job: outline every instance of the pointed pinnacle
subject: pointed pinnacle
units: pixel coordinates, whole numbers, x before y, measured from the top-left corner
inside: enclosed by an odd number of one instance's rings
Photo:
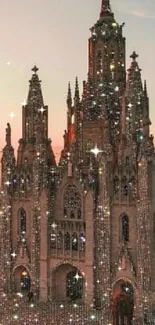
[[[144,93],[147,97],[147,84],[145,79],[144,82]]]
[[[68,108],[72,106],[72,99],[71,90],[70,81],[68,84],[68,89],[67,100],[67,104]]]
[[[74,99],[78,99],[79,100],[80,99],[79,92],[78,78],[79,77],[76,77],[75,86],[75,92]]]
[[[101,19],[104,15],[105,17],[105,13],[111,12],[110,0],[102,0],[101,4],[101,8],[100,17]]]

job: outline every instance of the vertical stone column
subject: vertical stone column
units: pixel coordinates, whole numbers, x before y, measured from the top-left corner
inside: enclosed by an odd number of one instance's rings
[[[110,322],[110,308],[109,310],[110,302],[110,291],[111,287],[110,280],[111,282],[110,263],[110,239],[111,241],[110,232],[110,206],[108,188],[108,169],[107,165],[108,165],[106,154],[104,152],[99,160],[99,193],[97,205],[97,209],[95,219],[95,263],[94,267],[95,267],[94,271],[95,279],[95,295],[96,307],[101,308],[102,312],[102,317],[104,320],[104,324],[108,325]]]
[[[47,191],[44,189],[42,192],[40,199],[41,205],[40,203],[41,209],[41,225],[40,244],[40,300],[43,301],[47,301],[48,292],[47,285],[48,281],[47,276],[48,272],[47,271],[48,243],[48,233],[47,229],[48,219],[47,213],[48,205],[47,195]]]
[[[136,324],[144,322],[148,324],[152,324],[151,309],[150,281],[151,277],[151,240],[150,242],[151,236],[151,230],[150,226],[151,222],[151,212],[150,207],[148,185],[149,185],[148,178],[148,163],[147,159],[144,155],[140,160],[138,164],[138,191],[139,199],[137,205],[137,286],[139,293],[139,301],[135,312]]]
[[[93,201],[94,203],[93,197],[93,193],[89,192],[88,192],[85,199],[85,205],[86,225],[86,250],[85,254],[86,270],[86,277],[85,296],[85,302],[89,304],[93,303],[94,293],[94,279],[93,274],[94,254],[94,233],[93,214],[94,210]]]

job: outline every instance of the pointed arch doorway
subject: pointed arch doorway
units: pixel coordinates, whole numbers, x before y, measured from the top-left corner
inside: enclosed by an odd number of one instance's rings
[[[133,320],[134,300],[134,293],[133,286],[127,281],[122,280],[117,283],[116,284],[114,288],[113,299],[113,305],[112,309],[113,315],[113,325],[131,325],[133,324]]]
[[[15,268],[13,275],[13,278],[15,287],[15,291],[17,292],[28,293],[30,291],[31,285],[31,279],[30,274],[27,268],[23,266],[17,266],[19,267]]]

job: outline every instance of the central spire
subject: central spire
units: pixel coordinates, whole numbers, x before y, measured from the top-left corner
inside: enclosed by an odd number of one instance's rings
[[[110,0],[102,0],[101,4],[101,8],[100,17],[101,19],[106,14],[110,12],[111,14],[111,11]]]

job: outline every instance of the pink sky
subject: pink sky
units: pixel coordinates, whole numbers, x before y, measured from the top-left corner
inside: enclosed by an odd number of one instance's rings
[[[66,97],[68,81],[70,80],[72,85],[72,89],[74,89],[75,76],[78,75],[80,86],[87,75],[87,42],[89,35],[89,28],[97,21],[100,9],[101,0],[51,0],[42,1],[40,0],[22,0],[24,1],[16,0],[16,4],[12,1],[6,0],[2,0],[1,6],[0,29],[1,48],[0,59],[0,105],[1,109],[0,128],[0,144],[1,150],[5,143],[5,129],[8,121],[12,127],[12,145],[17,148],[19,138],[21,137],[22,114],[22,102],[27,98],[28,88],[28,81],[31,77],[31,69],[35,63],[39,68],[39,76],[42,81],[42,86],[45,105],[49,105],[49,136],[52,140],[54,151],[59,154],[61,150],[63,142],[63,133],[66,126]],[[154,80],[155,66],[154,58],[155,54],[154,29],[155,20],[152,13],[155,13],[155,1],[136,0],[111,0],[111,4],[117,21],[121,23],[125,21],[124,35],[127,40],[127,69],[130,63],[129,56],[135,48],[139,55],[139,64],[142,69],[142,77],[146,79],[148,84],[148,91],[150,99],[150,111],[151,119],[153,124],[152,131],[155,135],[155,110],[153,109],[155,102]],[[11,112],[15,113],[14,120],[8,116]]]

